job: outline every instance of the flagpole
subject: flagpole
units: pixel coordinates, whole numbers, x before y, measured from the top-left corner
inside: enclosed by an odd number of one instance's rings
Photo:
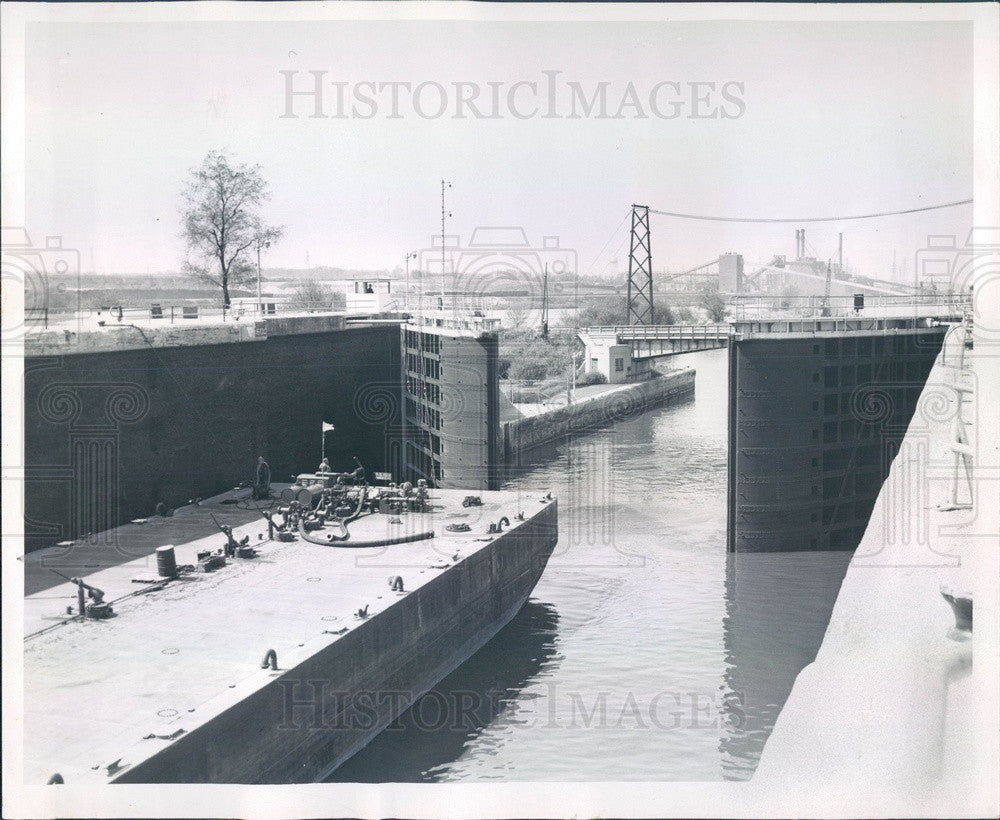
[[[322,435],[321,444],[321,457],[324,462],[325,460],[325,437],[327,432],[331,432],[335,429],[333,425],[322,421],[321,424]]]

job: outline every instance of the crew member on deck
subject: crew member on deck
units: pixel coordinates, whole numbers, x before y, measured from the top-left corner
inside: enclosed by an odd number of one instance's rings
[[[259,456],[255,470],[252,495],[255,500],[267,499],[270,495],[270,469],[268,464],[262,456]]]
[[[327,473],[332,472],[332,469],[327,458],[325,456],[322,461],[317,470],[318,473]]]

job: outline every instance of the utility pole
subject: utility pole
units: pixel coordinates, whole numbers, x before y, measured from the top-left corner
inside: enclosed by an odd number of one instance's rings
[[[547,262],[544,269],[543,282],[542,305],[541,320],[541,338],[548,339],[548,273]]]
[[[258,315],[263,315],[262,296],[261,271],[261,248],[270,248],[270,241],[258,239],[256,243],[257,259],[257,307]]]
[[[841,231],[838,235],[838,265],[840,274],[843,275],[843,234]]]
[[[404,309],[408,314],[409,310],[409,303],[410,281],[409,272],[410,260],[417,258],[417,251],[405,253],[405,284]]]
[[[444,311],[445,285],[446,266],[445,255],[445,223],[446,217],[451,216],[451,213],[446,211],[445,206],[445,189],[451,187],[451,183],[442,178],[441,185],[441,283],[440,302],[441,310]]]
[[[570,355],[570,372],[567,387],[567,405],[572,404],[573,400],[573,395],[576,388],[576,361],[575,354],[571,352]]]

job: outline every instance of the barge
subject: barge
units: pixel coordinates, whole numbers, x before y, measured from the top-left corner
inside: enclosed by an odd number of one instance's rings
[[[281,517],[271,513],[240,525],[215,525],[235,500],[246,509],[255,504],[244,490],[201,503],[188,515],[118,527],[117,542],[127,544],[127,532],[156,532],[163,544],[138,558],[122,547],[120,561],[25,596],[24,680],[25,781],[29,783],[297,783],[321,780],[363,747],[427,691],[492,638],[524,606],[557,542],[557,501],[547,494],[489,490],[470,497],[464,490],[367,488],[339,495],[338,506],[326,509],[308,480],[285,489]],[[181,543],[166,543],[172,530],[189,534],[198,515],[205,521],[204,536]],[[33,557],[34,563],[71,566],[71,548]]]

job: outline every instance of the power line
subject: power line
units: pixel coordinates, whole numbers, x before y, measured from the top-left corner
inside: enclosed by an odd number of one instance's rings
[[[607,248],[616,237],[621,229],[629,219],[630,213],[626,213],[622,220],[609,236],[607,240],[590,265],[584,275],[589,275],[593,270],[602,255]],[[619,246],[619,251],[624,243],[624,239]]]
[[[973,199],[966,199],[937,205],[894,211],[847,216],[800,218],[761,218],[727,217],[689,214],[658,210],[650,208],[650,213],[671,217],[685,219],[708,221],[743,223],[800,223],[833,222],[867,219],[889,216],[909,214],[928,211],[949,208],[972,203]]]

